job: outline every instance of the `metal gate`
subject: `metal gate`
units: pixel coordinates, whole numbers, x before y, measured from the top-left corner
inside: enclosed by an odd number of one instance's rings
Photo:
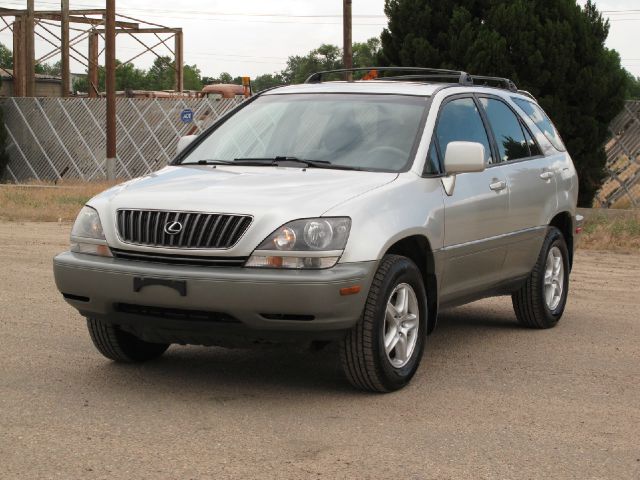
[[[4,113],[8,139],[7,151],[10,158],[3,180],[21,183],[32,179],[50,181],[72,178],[88,181],[105,179],[106,135],[105,118],[106,104],[104,99],[74,98],[8,98],[0,102]],[[159,169],[174,157],[178,140],[181,136],[200,133],[226,112],[238,104],[241,100],[205,98],[138,99],[118,98],[117,103],[117,146],[116,177],[126,179],[134,178]],[[186,110],[193,111],[190,116]]]

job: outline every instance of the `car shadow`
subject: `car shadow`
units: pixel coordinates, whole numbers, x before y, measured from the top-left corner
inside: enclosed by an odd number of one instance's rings
[[[297,394],[321,392],[325,395],[364,395],[349,385],[341,370],[338,346],[335,342],[316,352],[302,346],[283,345],[242,349],[174,345],[159,359],[144,364],[130,365],[104,361],[93,367],[100,372],[97,377],[113,383],[110,388],[122,388],[123,393],[131,388],[130,381],[135,382],[138,389],[148,390],[153,393],[182,391],[194,396],[216,392],[215,399],[235,399],[245,396],[258,396],[265,392],[276,391],[280,393]],[[441,312],[436,331],[429,338],[426,354],[449,355],[478,348],[478,344],[486,341],[486,335],[520,335],[528,332],[515,322],[515,315],[500,304],[498,309],[480,302],[462,307]]]

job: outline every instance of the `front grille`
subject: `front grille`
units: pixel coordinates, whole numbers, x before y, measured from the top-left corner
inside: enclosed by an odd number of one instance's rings
[[[117,211],[117,226],[120,237],[125,243],[158,247],[197,249],[222,249],[229,248],[236,244],[246,231],[252,221],[252,216],[242,215],[216,214],[192,212],[121,209]],[[167,225],[174,225],[180,224],[179,230],[174,233],[167,232]]]
[[[111,249],[112,254],[116,258],[128,260],[150,262],[177,265],[189,265],[213,267],[239,267],[243,266],[248,257],[219,257],[165,254],[145,252],[139,252],[117,249]]]
[[[224,313],[171,308],[123,303],[116,303],[113,308],[118,312],[137,315],[174,320],[181,320],[226,323],[241,323],[234,317]]]

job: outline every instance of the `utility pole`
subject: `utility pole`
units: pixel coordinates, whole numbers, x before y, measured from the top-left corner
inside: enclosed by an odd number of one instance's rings
[[[35,96],[35,41],[34,37],[35,19],[35,13],[34,0],[27,0],[27,12],[25,17],[24,32],[25,57],[24,58],[24,73],[26,81],[25,84],[25,94],[27,97],[31,97]]]
[[[116,113],[115,82],[116,78],[115,73],[116,68],[115,57],[116,36],[115,25],[115,0],[106,0],[105,43],[106,96],[106,173],[107,179],[111,180],[115,179],[116,153]]]
[[[349,69],[353,67],[352,40],[352,0],[343,0],[343,61],[345,69]],[[347,81],[353,81],[353,74],[349,72],[345,76]]]
[[[61,0],[61,75],[62,79],[61,94],[62,97],[66,97],[69,95],[70,87],[70,65],[69,56],[70,52],[69,37],[69,0]]]

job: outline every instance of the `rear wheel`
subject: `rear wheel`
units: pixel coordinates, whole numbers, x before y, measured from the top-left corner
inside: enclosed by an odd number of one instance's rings
[[[410,259],[396,255],[388,255],[383,258],[377,271],[367,298],[363,315],[353,329],[348,332],[341,344],[341,358],[344,371],[351,384],[360,389],[378,392],[387,392],[397,390],[403,387],[411,380],[419,365],[422,356],[426,338],[427,312],[426,293],[420,271]]]
[[[95,346],[102,355],[114,361],[126,363],[135,363],[142,362],[154,359],[162,355],[168,348],[170,344],[160,344],[147,342],[137,337],[130,333],[124,331],[117,326],[92,318],[87,318],[87,324],[90,336]]]
[[[537,262],[525,283],[520,289],[512,294],[512,301],[518,322],[527,327],[541,329],[554,327],[560,319],[564,311],[568,294],[569,266],[569,256],[565,240],[560,230],[554,227],[550,227],[543,244]]]

